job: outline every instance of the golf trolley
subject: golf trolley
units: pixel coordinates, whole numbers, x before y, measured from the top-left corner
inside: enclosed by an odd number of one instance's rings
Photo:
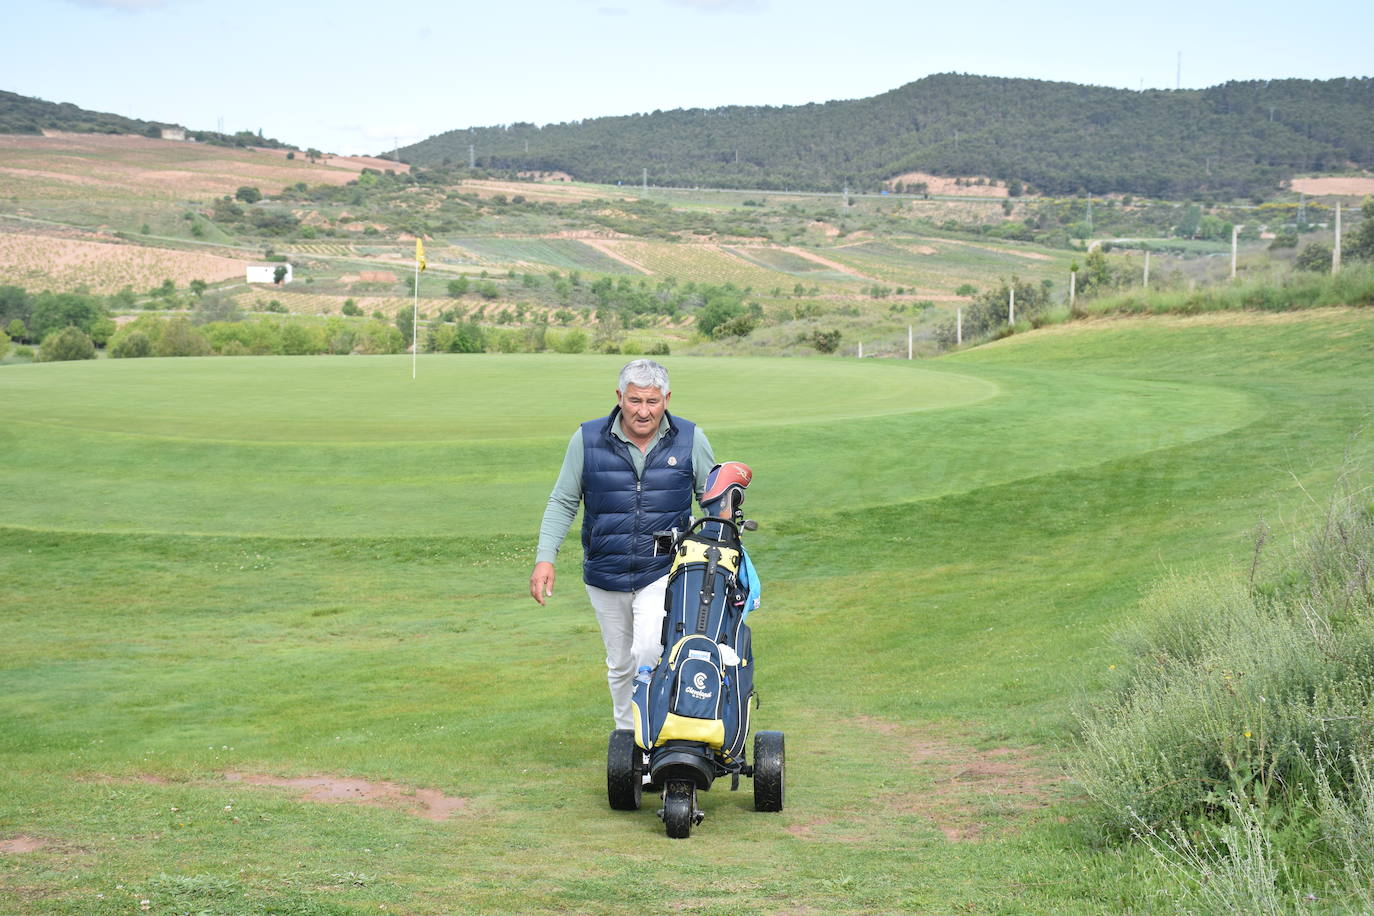
[[[712,469],[701,502],[709,515],[691,522],[685,531],[655,532],[656,548],[673,555],[665,599],[663,654],[654,668],[641,668],[633,693],[634,728],[612,731],[608,748],[607,781],[609,804],[615,810],[639,810],[644,789],[662,793],[663,805],[658,813],[670,838],[685,838],[704,817],[695,793],[709,790],[715,778],[730,776],[732,792],[738,789],[740,776],[752,777],[756,811],[781,811],[784,803],[784,733],[764,730],[754,735],[752,762],[746,753],[751,707],[756,706],[751,632],[745,620],[758,603],[758,579],[739,537],[758,528],[739,511],[752,473],[746,465],[732,461]]]

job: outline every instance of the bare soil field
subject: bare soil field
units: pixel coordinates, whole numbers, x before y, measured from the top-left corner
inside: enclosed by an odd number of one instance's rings
[[[1003,198],[1008,197],[1008,189],[1004,186],[996,186],[993,179],[982,176],[937,176],[932,174],[919,172],[907,172],[889,179],[887,184],[894,186],[899,183],[909,186],[921,182],[927,183],[929,194],[940,195]],[[984,184],[980,185],[970,183],[983,179]],[[957,179],[963,179],[964,185],[955,184]]]
[[[382,172],[389,170],[399,173],[408,173],[411,168],[409,164],[382,158],[367,156],[343,156],[331,154],[326,154],[317,159],[316,164],[332,168],[345,170],[357,174],[367,167]],[[275,156],[286,161],[288,150],[253,147],[251,151]],[[296,151],[296,161],[303,160],[304,154]]]
[[[1374,177],[1322,177],[1294,179],[1291,184],[1292,190],[1315,196],[1359,196],[1374,195]]]
[[[604,198],[606,194],[603,189],[571,185],[547,183],[486,180],[464,180],[461,185],[461,191],[475,193],[482,197],[491,197],[497,194],[503,194],[509,196],[521,195],[529,200],[561,202],[566,203]]]
[[[94,293],[113,294],[127,285],[140,292],[158,285],[169,278],[182,288],[195,278],[213,282],[244,276],[246,261],[200,252],[159,249],[83,239],[13,233],[0,234],[0,283],[14,284],[32,291],[47,290],[67,291],[84,284]]]
[[[6,195],[33,198],[61,197],[75,189],[154,199],[202,198],[234,193],[239,186],[252,185],[269,194],[299,182],[341,185],[353,180],[364,165],[353,159],[310,164],[301,157],[286,161],[285,151],[244,150],[132,136],[53,133],[48,136],[0,135],[0,157],[5,162],[3,187]],[[385,166],[405,168],[393,162]]]

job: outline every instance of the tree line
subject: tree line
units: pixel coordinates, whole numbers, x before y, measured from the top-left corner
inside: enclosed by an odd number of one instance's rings
[[[868,99],[786,107],[746,106],[652,112],[540,126],[527,123],[453,130],[396,151],[404,161],[427,166],[467,166],[470,144],[479,168],[508,171],[564,171],[583,181],[639,185],[646,168],[650,183],[665,186],[747,187],[774,190],[880,190],[898,175],[912,170],[952,176],[980,175],[1050,195],[1129,193],[1157,197],[1268,197],[1296,173],[1374,165],[1374,78],[1232,82],[1207,89],[1134,91],[1049,81],[941,74]]]

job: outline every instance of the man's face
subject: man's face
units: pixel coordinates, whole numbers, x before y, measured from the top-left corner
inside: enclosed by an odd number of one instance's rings
[[[665,393],[656,387],[643,387],[630,383],[624,391],[617,390],[618,402],[622,413],[621,418],[622,427],[630,439],[643,443],[655,433],[668,406],[670,393]]]

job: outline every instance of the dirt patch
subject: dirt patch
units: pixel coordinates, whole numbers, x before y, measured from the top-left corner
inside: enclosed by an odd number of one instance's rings
[[[0,839],[0,854],[7,855],[22,854],[36,851],[49,845],[48,841],[25,835],[20,835],[6,839]]]
[[[294,789],[301,800],[322,803],[348,803],[389,808],[401,808],[416,816],[429,820],[440,821],[466,809],[469,803],[467,798],[447,796],[438,790],[413,788],[386,781],[370,781],[357,778],[326,776],[322,775],[292,778],[267,775],[230,772],[225,774],[225,780],[250,785]]]
[[[1062,781],[1062,776],[1040,756],[1035,747],[979,749],[927,730],[866,716],[857,719],[860,726],[897,743],[913,769],[930,781],[923,791],[900,792],[889,801],[894,808],[914,814],[933,823],[950,842],[974,841],[987,834],[991,822],[1048,805],[1052,790]]]
[[[1294,179],[1291,184],[1291,190],[1315,196],[1357,196],[1374,195],[1374,177],[1323,177]]]

